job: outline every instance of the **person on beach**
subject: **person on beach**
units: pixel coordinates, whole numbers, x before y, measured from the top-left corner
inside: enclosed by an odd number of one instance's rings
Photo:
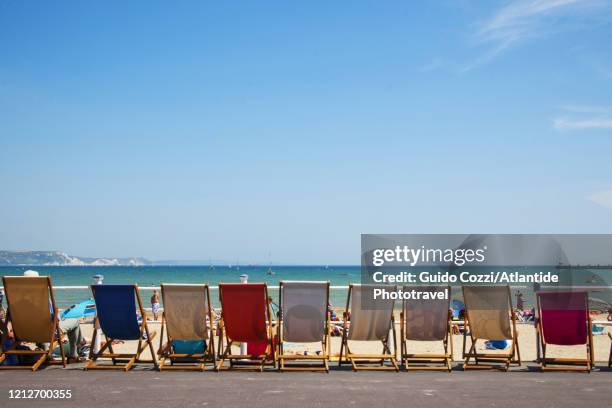
[[[521,313],[524,309],[524,298],[522,293],[520,290],[516,293],[517,301],[517,308]]]
[[[158,321],[158,316],[160,305],[160,298],[158,293],[157,290],[154,290],[150,300],[151,304],[154,321]]]
[[[328,303],[327,308],[327,312],[328,312],[330,317],[330,321],[335,322],[339,322],[340,320],[339,318],[333,309],[333,306],[329,303]],[[332,324],[331,327],[331,336],[341,336],[342,334],[341,327],[340,327],[336,324]]]
[[[4,289],[0,289],[0,335],[4,334],[4,330],[1,330],[5,327],[6,313],[3,304],[4,293]]]
[[[67,319],[59,319],[59,327],[61,331],[67,335],[69,344],[68,361],[80,362],[85,360],[85,358],[79,355],[79,349],[89,343],[83,336],[80,327],[80,319],[74,318]]]
[[[8,324],[6,320],[6,312],[3,305],[2,300],[3,302],[4,293],[3,289],[0,289],[0,347],[3,347],[5,342],[9,339],[9,331]]]
[[[276,317],[279,310],[279,309],[278,305],[274,302],[272,297],[270,295],[268,298],[268,302],[270,306],[271,310],[273,316]]]
[[[68,358],[69,362],[77,362],[84,361],[84,358],[79,356],[78,351],[86,342],[81,332],[80,325],[80,319],[76,318],[71,318],[63,319],[60,314],[58,317],[58,326],[60,331],[67,336],[69,345],[69,351]],[[37,277],[39,276],[38,272],[29,269],[22,274],[27,277]],[[42,343],[42,348],[46,350],[50,347],[48,343]],[[52,308],[51,303],[49,300],[49,307]],[[51,310],[51,314],[53,314],[54,310]]]

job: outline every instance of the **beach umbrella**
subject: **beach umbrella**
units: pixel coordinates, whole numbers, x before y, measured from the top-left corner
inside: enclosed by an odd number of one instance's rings
[[[62,319],[75,318],[79,319],[86,317],[94,317],[96,313],[95,304],[94,300],[87,300],[71,306],[67,309],[63,311],[61,317]]]

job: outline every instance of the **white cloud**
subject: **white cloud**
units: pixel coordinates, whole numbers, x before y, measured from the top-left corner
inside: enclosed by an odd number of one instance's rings
[[[574,119],[558,118],[553,121],[553,127],[557,130],[565,131],[568,130],[578,130],[601,129],[612,129],[612,118],[598,118],[578,119]]]
[[[591,130],[604,129],[612,129],[612,106],[592,105],[562,105],[559,109],[565,112],[565,115],[559,117],[553,120],[552,125],[554,129],[561,131]]]
[[[476,44],[485,45],[491,48],[480,57],[465,66],[462,71],[468,71],[488,62],[506,50],[519,43],[531,38],[542,36],[553,32],[564,31],[575,27],[569,21],[575,22],[582,20],[589,22],[602,19],[604,15],[601,11],[610,5],[610,0],[513,0],[493,14],[488,20],[483,23],[473,37]]]
[[[514,0],[500,10],[481,27],[477,34],[477,38],[482,41],[495,41],[508,46],[527,37],[546,31],[557,22],[559,17],[567,16],[578,17],[577,13],[591,12],[607,6],[608,2],[604,0]]]
[[[597,192],[587,197],[587,200],[591,201],[599,205],[612,210],[612,190],[606,190],[604,191]]]

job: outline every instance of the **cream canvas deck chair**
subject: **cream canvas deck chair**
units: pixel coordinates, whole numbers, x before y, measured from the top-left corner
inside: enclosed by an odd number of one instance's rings
[[[4,276],[3,284],[8,307],[7,319],[11,324],[15,339],[11,346],[5,351],[0,351],[0,364],[10,355],[19,356],[39,357],[32,365],[0,365],[0,369],[30,369],[35,372],[42,364],[61,364],[66,368],[66,359],[62,345],[62,335],[58,327],[58,313],[52,288],[50,277]],[[15,348],[22,342],[33,343],[49,343],[48,351],[40,350],[21,350]],[[54,361],[52,356],[54,347],[60,345],[61,361]]]
[[[121,369],[127,372],[134,364],[152,364],[157,368],[158,366],[152,343],[155,333],[148,330],[146,316],[139,293],[137,285],[105,285],[92,285],[91,288],[96,305],[96,318],[94,322],[94,332],[92,338],[96,338],[98,330],[102,330],[106,341],[97,353],[93,351],[93,346],[90,351],[89,360],[84,369],[88,370],[97,369]],[[135,353],[114,353],[112,343],[116,340],[133,341],[138,340],[137,348]],[[151,354],[151,360],[141,359],[141,354],[148,347]],[[110,358],[113,364],[98,364],[98,358]],[[139,323],[136,311],[136,302],[142,318]],[[104,353],[107,349],[111,353]]]
[[[279,370],[284,371],[318,371],[322,370],[329,372],[328,366],[330,343],[330,325],[327,307],[329,303],[329,282],[280,281],[280,309],[278,313],[278,323],[277,327],[279,352]],[[306,343],[321,342],[321,353],[317,355],[308,355],[286,354],[283,342]],[[311,364],[320,360],[320,365]]]
[[[180,284],[161,284],[161,288],[164,311],[162,317],[159,355],[160,359],[159,370],[178,369],[197,370],[204,371],[206,363],[215,364],[215,356],[213,336],[213,319],[208,285]],[[180,349],[182,344],[192,348],[193,353],[187,353]],[[164,333],[167,334],[167,341],[164,345]]]
[[[418,290],[422,292],[442,293],[446,290],[447,298],[426,300],[422,299],[406,299],[403,303],[403,309],[400,317],[401,323],[401,361],[406,369],[435,370],[451,371],[453,354],[452,333],[452,312],[450,308],[450,286],[424,286],[414,287],[405,286],[404,291]],[[408,346],[408,341],[442,341],[443,353],[429,353],[421,354],[409,353]]]
[[[372,301],[372,294],[374,289],[383,287],[390,291],[397,290],[392,286],[362,285],[350,284],[348,293],[346,309],[344,313],[344,327],[339,358],[339,365],[349,361],[354,371],[363,370],[391,370],[400,371],[396,360],[397,346],[393,312],[394,306],[394,300],[378,300]],[[381,341],[383,351],[379,354],[356,354],[351,352],[348,341]],[[389,334],[391,330],[393,338],[393,352],[389,347]],[[376,304],[376,309],[370,307]]]
[[[221,317],[221,333],[219,337],[219,358],[215,369],[222,370],[225,359],[230,361],[230,368],[257,369],[262,372],[266,365],[276,366],[276,354],[271,310],[268,300],[267,284],[263,283],[219,283],[219,294],[222,308]],[[237,342],[247,342],[247,354],[232,354],[232,345]]]
[[[467,336],[464,330],[463,347],[464,369],[500,369],[508,371],[510,364],[521,364],[518,342],[518,334],[516,330],[516,322],[512,307],[511,295],[509,286],[463,286],[463,294],[466,310],[465,317],[471,340],[470,350],[466,352],[466,340]],[[476,348],[478,340],[508,340],[512,342],[508,352],[492,353],[479,353]],[[470,359],[474,359],[475,363],[471,364]]]
[[[558,370],[567,371],[590,371],[594,363],[594,356],[592,326],[588,304],[588,292],[565,292],[550,291],[536,293],[538,312],[537,326],[542,354],[538,359],[542,371]],[[547,355],[547,345],[566,346],[573,346],[584,345],[586,350],[586,358],[552,358]]]

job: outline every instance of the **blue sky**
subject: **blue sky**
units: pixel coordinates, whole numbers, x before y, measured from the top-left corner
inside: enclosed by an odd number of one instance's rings
[[[612,225],[612,3],[604,0],[457,1],[411,2],[167,2],[0,2],[0,249],[55,249],[82,256],[142,256],[154,259],[219,259],[282,263],[359,263],[360,233],[611,233]]]

